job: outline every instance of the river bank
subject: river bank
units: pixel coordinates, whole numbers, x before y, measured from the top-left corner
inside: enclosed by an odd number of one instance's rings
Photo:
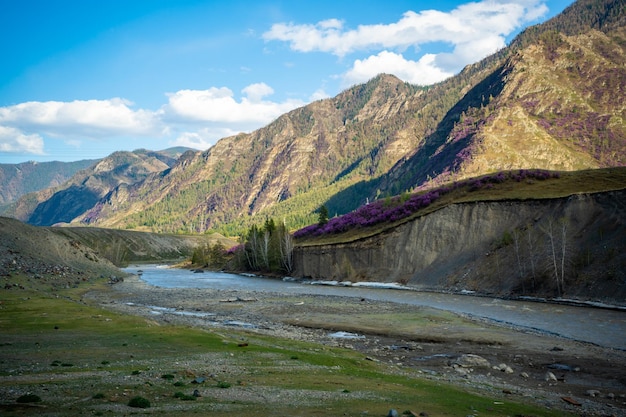
[[[384,363],[400,372],[462,385],[471,390],[498,394],[539,403],[546,407],[566,410],[588,415],[626,415],[626,352],[531,331],[525,331],[427,307],[350,297],[243,290],[183,289],[154,287],[131,275],[105,292],[89,292],[85,297],[87,301],[124,313],[143,316],[156,321],[206,328],[236,327],[277,337],[308,341],[360,351],[367,359]]]

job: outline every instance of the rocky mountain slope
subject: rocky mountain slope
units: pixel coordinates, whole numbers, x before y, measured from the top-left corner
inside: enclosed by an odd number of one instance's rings
[[[121,230],[78,227],[38,227],[29,225],[12,218],[0,217],[0,277],[21,273],[36,279],[43,276],[60,278],[58,281],[71,283],[75,280],[96,278],[102,275],[119,277],[123,274],[116,268],[132,262],[174,262],[191,258],[194,249],[203,245],[213,245],[218,242],[228,248],[236,243],[217,234],[206,236],[193,236],[158,234]]]
[[[12,214],[34,224],[51,224],[51,220],[103,227],[172,232],[202,232],[212,229],[234,236],[268,217],[283,219],[293,230],[316,221],[315,210],[324,203],[332,214],[343,214],[373,199],[505,169],[528,168],[571,170],[626,165],[626,40],[624,0],[579,0],[550,22],[527,29],[509,47],[465,69],[456,76],[433,86],[419,87],[407,84],[390,75],[382,75],[329,99],[317,101],[283,115],[269,125],[254,132],[223,139],[205,152],[187,152],[168,169],[154,166],[143,170],[141,175],[127,175],[116,183],[86,189],[80,180],[57,196],[53,193]]]
[[[20,198],[23,195],[45,189],[59,186],[69,179],[78,171],[87,168],[97,161],[93,160],[82,160],[74,162],[58,162],[58,161],[38,163],[33,161],[16,164],[0,164],[0,207],[5,206]]]
[[[10,218],[0,217],[0,277],[8,277],[19,274],[25,274],[31,279],[48,281],[52,287],[71,287],[83,281],[101,277],[119,277],[123,275],[119,269],[105,258],[96,253],[93,249],[81,242],[58,234],[53,229],[32,226]]]
[[[50,225],[69,222],[89,209],[108,193],[122,184],[134,183],[143,179],[149,174],[162,172],[167,169],[176,161],[177,153],[172,153],[168,151],[156,152],[144,150],[138,150],[131,152],[116,152],[78,172],[68,180],[57,186],[28,194],[4,210],[2,214],[16,218],[34,225]]]

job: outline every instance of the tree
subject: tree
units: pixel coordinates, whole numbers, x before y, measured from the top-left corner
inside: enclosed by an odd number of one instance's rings
[[[563,294],[565,285],[564,281],[565,277],[566,258],[568,254],[567,247],[567,222],[565,218],[557,220],[553,218],[549,218],[546,222],[542,229],[546,236],[550,263],[557,289],[557,293],[559,297]]]
[[[290,273],[293,269],[293,251],[294,245],[293,238],[289,232],[284,222],[277,227],[273,219],[266,220],[262,229],[255,225],[251,226],[245,238],[241,238],[244,256],[245,258],[242,263],[243,268],[253,271],[262,271],[285,272]]]
[[[328,211],[327,206],[323,205],[319,208],[318,212],[319,214],[318,221],[318,225],[322,226],[328,223]]]
[[[280,245],[279,245],[281,265],[285,272],[290,273],[293,271],[293,254],[294,244],[292,235],[289,232],[284,222],[278,229],[278,235],[280,239]]]
[[[514,229],[511,234],[514,246],[516,258],[518,266],[518,270],[520,281],[522,284],[522,293],[525,293],[524,279],[525,271],[524,265],[522,262],[521,247],[520,243],[521,237],[521,231],[518,229]]]

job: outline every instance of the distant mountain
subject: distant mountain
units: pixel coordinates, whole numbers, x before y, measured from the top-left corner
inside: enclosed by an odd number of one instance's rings
[[[47,188],[59,186],[70,178],[77,172],[88,167],[96,162],[96,160],[82,160],[74,162],[61,162],[57,161],[49,162],[36,162],[32,161],[16,164],[0,164],[0,206],[5,206],[18,199],[23,195]]]
[[[112,190],[123,184],[131,184],[142,180],[152,173],[158,173],[168,169],[177,160],[165,154],[141,149],[133,152],[116,152],[98,161],[89,167],[78,172],[70,179],[58,186],[25,195],[7,209],[4,214],[35,225],[44,226],[69,222],[92,207]]]
[[[315,210],[324,203],[331,215],[342,214],[375,199],[501,170],[538,168],[556,170],[573,170],[626,165],[626,32],[624,0],[578,1],[552,20],[522,32],[508,48],[466,68],[458,75],[426,88],[407,84],[390,75],[381,75],[329,99],[317,101],[279,117],[269,125],[251,133],[224,138],[205,152],[187,151],[170,167],[127,179],[84,200],[89,202],[72,212],[74,224],[168,232],[202,232],[213,228],[227,235],[239,234],[252,222],[261,223],[269,216],[296,228],[316,221]]]

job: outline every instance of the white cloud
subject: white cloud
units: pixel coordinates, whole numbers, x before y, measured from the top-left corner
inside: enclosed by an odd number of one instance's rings
[[[485,0],[478,2],[472,2],[461,5],[449,12],[430,10],[418,12],[408,11],[396,22],[386,24],[360,25],[355,29],[346,29],[343,22],[336,19],[327,20],[312,24],[276,23],[262,37],[267,41],[279,41],[288,42],[292,50],[302,52],[326,52],[341,57],[360,51],[378,51],[375,55],[355,60],[351,69],[343,76],[345,84],[364,81],[381,72],[393,73],[406,81],[422,84],[428,84],[439,81],[457,72],[466,65],[479,60],[505,46],[505,38],[523,25],[544,15],[548,11],[544,0]],[[405,57],[408,48],[418,51],[425,44],[441,42],[451,45],[453,51],[430,56],[426,54],[414,61]]]
[[[153,112],[142,110],[134,110],[130,108],[131,102],[118,98],[107,100],[95,100],[64,102],[53,101],[43,102],[28,102],[0,108],[0,125],[15,127],[23,132],[37,132],[57,137],[79,137],[95,139],[120,135],[152,135],[160,133],[163,128]]]
[[[121,138],[129,139],[143,137],[152,137],[156,138],[175,137],[174,143],[201,149],[208,148],[220,138],[262,127],[282,114],[305,104],[302,100],[288,100],[277,102],[265,99],[275,91],[265,83],[254,83],[242,89],[242,97],[238,102],[230,89],[213,87],[207,90],[182,90],[168,95],[169,102],[156,111],[140,109],[133,109],[130,101],[119,98],[106,100],[27,102],[11,106],[0,107],[0,152],[23,152],[33,154],[43,154],[45,138],[60,138],[68,145],[72,140],[77,147],[81,147],[84,140],[99,140]],[[190,124],[199,125],[199,130],[189,129]]]
[[[252,102],[260,102],[263,97],[269,95],[273,95],[274,91],[271,87],[264,83],[255,83],[257,84],[252,84],[244,88],[242,91],[248,98]]]
[[[182,90],[168,94],[169,102],[162,110],[165,119],[172,118],[180,122],[205,122],[216,123],[220,125],[236,125],[251,128],[258,128],[270,122],[280,115],[305,104],[300,100],[287,100],[283,102],[276,102],[262,99],[266,96],[273,93],[273,89],[264,83],[248,85],[242,91],[245,95],[239,102],[235,98],[233,92],[229,88],[223,87],[219,88],[215,87],[205,90]]]
[[[331,96],[323,90],[325,89],[319,88],[321,89],[316,90],[310,97],[310,102],[328,98]]]
[[[44,140],[37,134],[32,134],[28,135],[15,128],[3,126],[0,125],[0,151],[10,153],[26,153],[38,155],[44,155]]]
[[[424,55],[419,61],[412,61],[404,59],[402,55],[387,51],[383,51],[377,55],[369,57],[363,60],[356,60],[352,68],[344,74],[343,78],[344,86],[347,86],[364,82],[382,73],[393,74],[406,81],[415,84],[421,84],[425,85],[437,82],[454,74],[444,71],[435,65],[435,55],[431,54]]]
[[[225,128],[206,128],[195,131],[189,132],[184,132],[177,136],[170,144],[173,146],[184,146],[201,150],[206,150],[215,144],[218,139],[238,134],[240,132]]]
[[[362,25],[352,30],[345,30],[342,22],[336,19],[327,20],[312,24],[276,23],[262,37],[267,41],[278,40],[288,42],[293,50],[303,52],[321,51],[341,56],[360,50],[396,48],[405,48],[431,42],[449,42],[454,44],[495,34],[505,36],[526,22],[534,20],[548,11],[543,1],[537,0],[485,1],[464,4],[447,13],[435,10],[427,10],[419,12],[407,11],[398,22],[388,24]]]

